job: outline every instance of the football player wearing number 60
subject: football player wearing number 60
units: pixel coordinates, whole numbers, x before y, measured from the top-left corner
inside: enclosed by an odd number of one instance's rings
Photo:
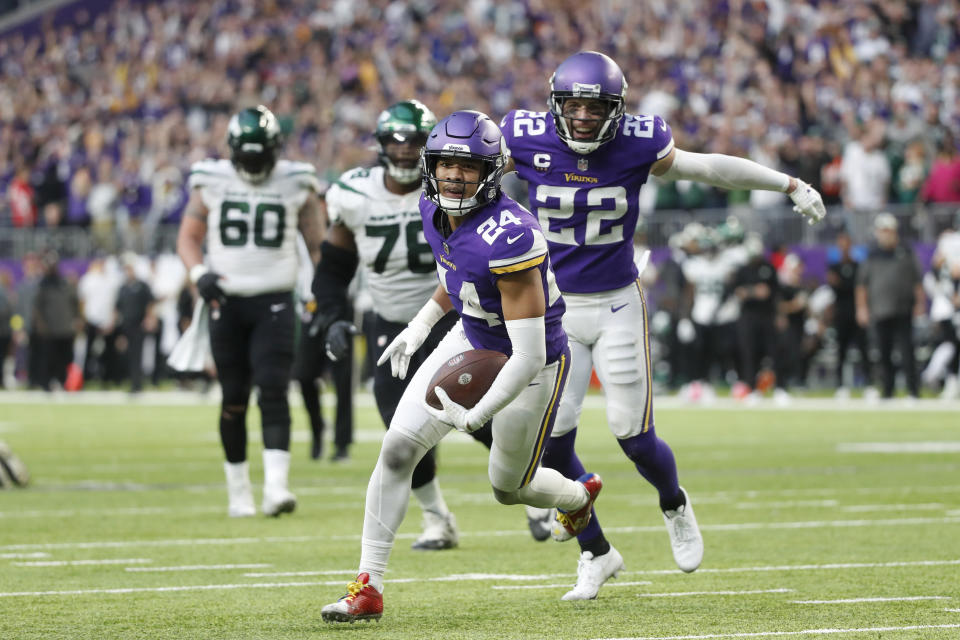
[[[347,357],[355,329],[347,318],[349,307],[346,291],[358,267],[362,265],[373,304],[374,321],[363,328],[374,359],[379,359],[389,343],[400,334],[437,287],[436,264],[429,245],[425,242],[419,207],[421,185],[420,152],[437,120],[431,110],[415,99],[392,104],[378,116],[375,133],[380,166],[354,168],[344,173],[326,192],[324,200],[330,225],[312,286],[319,314],[310,330],[325,333],[326,353],[334,361]],[[441,550],[456,547],[459,536],[454,516],[445,503],[436,476],[435,452],[429,450],[414,470],[411,487],[423,513],[424,531],[412,545],[417,550]],[[388,428],[410,377],[393,377],[388,366],[375,367],[373,393],[384,424]],[[411,376],[458,319],[452,312],[440,320],[419,350],[411,356],[408,372]],[[471,434],[489,448],[491,440],[489,427]]]
[[[559,508],[571,536],[585,527],[602,482],[596,474],[585,474],[576,482],[539,465],[542,448],[550,433],[569,368],[569,350],[561,322],[564,306],[550,269],[546,243],[534,216],[499,190],[504,162],[501,132],[487,116],[475,111],[456,111],[434,127],[423,151],[424,192],[419,207],[426,239],[436,260],[440,283],[432,297],[381,355],[380,364],[389,360],[394,375],[404,376],[410,358],[439,319],[452,307],[461,317],[414,375],[396,409],[367,489],[359,574],[341,599],[322,608],[321,616],[330,623],[381,618],[383,579],[397,530],[405,516],[413,470],[419,460],[453,428],[470,433],[493,419],[493,443],[488,460],[488,475],[496,499],[503,504],[528,504],[543,508]],[[510,356],[488,390],[472,409],[456,404],[438,387],[442,410],[431,409],[424,401],[432,376],[443,363],[468,349],[492,349]]]
[[[539,219],[567,308],[563,323],[570,339],[573,366],[569,392],[564,396],[543,464],[561,471],[566,477],[576,477],[583,468],[574,451],[575,432],[593,366],[606,392],[608,426],[639,473],[657,488],[676,563],[684,571],[694,571],[702,560],[703,544],[689,497],[679,485],[673,453],[654,431],[647,313],[634,260],[633,239],[639,215],[639,191],[650,173],[666,180],[688,179],[730,189],[761,189],[787,192],[797,211],[814,224],[826,213],[818,193],[802,181],[747,160],[726,155],[689,153],[675,148],[670,127],[658,116],[625,114],[624,103],[627,83],[618,65],[604,54],[589,51],[577,53],[563,61],[550,79],[549,112],[512,111],[500,122],[511,159],[505,171],[515,170],[528,182],[530,206]],[[600,586],[624,564],[620,555],[604,538],[595,517],[579,539],[582,551],[576,586],[563,599],[595,598]]]
[[[205,160],[194,164],[189,178],[190,194],[178,235],[177,250],[205,302],[211,306],[209,327],[212,353],[222,391],[219,429],[224,452],[230,516],[241,517],[255,515],[246,454],[246,412],[252,385],[257,387],[262,423],[264,478],[262,511],[270,517],[295,510],[296,500],[288,488],[290,421],[287,393],[293,360],[295,320],[292,295],[298,271],[297,232],[303,235],[313,261],[317,261],[322,234],[319,219],[318,182],[313,165],[278,159],[282,136],[277,120],[267,108],[260,106],[239,111],[227,124],[231,160]],[[202,250],[205,238],[207,246],[206,264]]]

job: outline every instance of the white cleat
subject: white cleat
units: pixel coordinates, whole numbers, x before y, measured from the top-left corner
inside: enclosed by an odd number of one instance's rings
[[[286,489],[280,488],[269,488],[265,487],[262,504],[262,511],[265,516],[276,517],[284,513],[293,513],[297,504],[295,495]]]
[[[433,551],[451,549],[458,545],[459,537],[456,521],[453,513],[449,512],[444,516],[428,511],[423,511],[424,530],[421,535],[410,547],[415,550],[429,550]]]
[[[685,498],[685,504],[677,509],[662,512],[670,539],[671,547],[676,564],[683,571],[689,573],[695,571],[702,562],[704,550],[703,540],[696,520],[691,501],[685,489],[681,488]]]
[[[224,467],[227,484],[228,496],[228,515],[233,518],[250,517],[257,515],[249,477],[248,463],[245,461],[240,463],[233,463],[225,462]]]
[[[611,577],[615,578],[619,571],[626,569],[621,555],[612,545],[607,553],[596,557],[589,551],[582,552],[578,563],[577,581],[573,589],[565,594],[561,599],[565,601],[580,600],[591,600],[597,597],[600,587]]]
[[[290,455],[289,451],[277,449],[263,449],[264,477],[263,499],[261,507],[263,513],[267,516],[276,517],[284,513],[292,513],[296,507],[296,497],[288,490],[288,478],[290,462]]]
[[[551,533],[552,523],[555,517],[552,509],[548,508],[538,508],[530,506],[526,506],[525,510],[529,529],[533,538],[537,541],[544,541],[551,537]]]

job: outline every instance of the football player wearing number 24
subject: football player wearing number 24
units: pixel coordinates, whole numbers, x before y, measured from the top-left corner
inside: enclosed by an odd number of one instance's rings
[[[379,619],[383,609],[383,578],[397,530],[405,515],[413,470],[418,461],[452,429],[471,432],[493,419],[493,439],[487,471],[495,498],[502,503],[560,509],[573,536],[585,527],[602,484],[596,474],[585,474],[575,482],[539,465],[543,446],[553,423],[571,363],[561,318],[565,308],[551,271],[546,242],[534,216],[499,190],[504,163],[501,132],[493,121],[477,111],[458,111],[437,123],[428,138],[421,158],[425,189],[419,205],[425,235],[436,260],[440,284],[430,299],[380,357],[380,364],[389,360],[394,375],[404,376],[410,355],[421,345],[433,325],[452,307],[461,317],[413,376],[402,397],[386,435],[367,490],[359,572],[345,596],[321,610],[323,620],[333,622]],[[491,349],[508,355],[508,359],[483,397],[470,410],[451,401],[441,388],[435,388],[444,409],[430,408],[425,401],[428,383],[442,364],[468,349]]]
[[[327,355],[335,361],[347,357],[355,329],[346,317],[349,306],[346,291],[361,264],[373,304],[373,322],[363,328],[374,359],[379,359],[388,344],[402,332],[437,287],[436,262],[424,236],[419,208],[421,185],[420,152],[437,119],[429,108],[415,100],[404,100],[389,106],[378,116],[375,133],[380,167],[348,169],[328,190],[325,197],[326,214],[331,224],[323,244],[312,287],[319,311],[312,331],[324,332]],[[455,519],[446,504],[436,477],[436,461],[433,449],[425,454],[412,473],[412,490],[423,512],[424,532],[412,545],[415,550],[442,550],[458,546],[458,532]],[[374,372],[373,394],[384,425],[388,428],[410,377],[391,375],[390,366],[378,365]],[[456,321],[456,314],[449,313],[435,325],[422,346],[411,354],[408,371],[411,376]],[[490,427],[473,431],[472,436],[490,448]]]
[[[794,209],[814,224],[826,214],[819,193],[802,181],[745,159],[725,155],[691,153],[675,148],[670,128],[660,116],[626,114],[624,110],[627,82],[618,64],[602,53],[583,51],[564,59],[550,79],[549,112],[511,111],[500,122],[510,158],[505,171],[515,170],[528,184],[531,210],[539,219],[567,310],[562,321],[569,337],[573,363],[569,390],[562,398],[559,414],[542,463],[575,478],[583,469],[574,451],[575,434],[592,368],[596,369],[606,395],[608,425],[626,455],[658,491],[675,561],[687,573],[698,568],[703,556],[703,543],[688,495],[680,486],[674,456],[669,446],[655,434],[653,413],[647,311],[634,260],[633,241],[639,214],[639,191],[651,173],[665,180],[693,180],[728,189],[760,189],[786,192],[796,205]],[[620,554],[608,544],[595,517],[578,539],[582,550],[577,585],[564,599],[595,598],[600,585],[623,564]]]
[[[322,238],[318,209],[319,183],[313,165],[278,158],[283,139],[277,119],[265,106],[240,110],[228,123],[229,160],[206,160],[193,164],[189,178],[191,194],[182,218],[176,248],[203,300],[210,305],[210,342],[222,393],[219,429],[224,453],[230,517],[255,516],[247,459],[246,413],[252,386],[257,386],[262,425],[264,476],[262,511],[270,517],[293,511],[297,501],[288,488],[290,433],[290,416],[287,394],[294,354],[295,321],[292,295],[298,270],[297,233],[302,235],[315,264]],[[206,262],[202,251],[205,239],[207,247]]]

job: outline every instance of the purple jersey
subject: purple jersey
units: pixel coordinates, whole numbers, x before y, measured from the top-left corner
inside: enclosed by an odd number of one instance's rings
[[[623,115],[613,139],[592,152],[582,155],[571,150],[557,135],[553,117],[550,113],[516,110],[507,114],[499,125],[520,177],[528,182],[531,209],[537,216],[548,244],[553,266],[561,292],[588,293],[611,290],[630,285],[638,276],[634,260],[633,238],[639,215],[639,197],[641,186],[646,182],[651,165],[674,149],[671,128],[658,116]]]
[[[439,229],[443,214],[433,202],[422,196],[419,203],[425,237],[435,256],[440,282],[449,295],[455,309],[461,317],[466,336],[474,348],[496,350],[511,356],[512,347],[506,328],[497,280],[503,275],[533,268],[540,270],[546,309],[545,318],[547,363],[552,363],[563,354],[568,340],[560,322],[565,306],[551,270],[546,241],[534,216],[509,197],[502,195],[491,202],[467,214],[459,227],[446,237]]]

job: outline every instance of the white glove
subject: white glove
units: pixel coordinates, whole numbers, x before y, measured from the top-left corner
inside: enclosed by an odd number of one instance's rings
[[[814,225],[821,221],[825,216],[826,212],[821,196],[812,186],[798,179],[796,181],[796,188],[788,194],[794,205],[793,210],[807,218],[809,225]]]
[[[426,340],[435,324],[443,317],[445,313],[438,303],[431,298],[409,323],[405,329],[389,344],[377,361],[377,366],[382,366],[389,358],[391,365],[391,372],[394,377],[405,379],[411,357]]]
[[[431,327],[412,321],[387,347],[377,361],[378,366],[382,365],[389,359],[391,367],[391,373],[393,377],[404,379],[406,376],[411,357],[425,341],[431,331]]]
[[[469,410],[449,398],[445,391],[439,387],[435,387],[434,390],[444,409],[439,410],[429,405],[426,405],[428,411],[436,418],[441,421],[454,427],[459,431],[469,434],[483,426],[485,422],[478,419],[473,410]]]

